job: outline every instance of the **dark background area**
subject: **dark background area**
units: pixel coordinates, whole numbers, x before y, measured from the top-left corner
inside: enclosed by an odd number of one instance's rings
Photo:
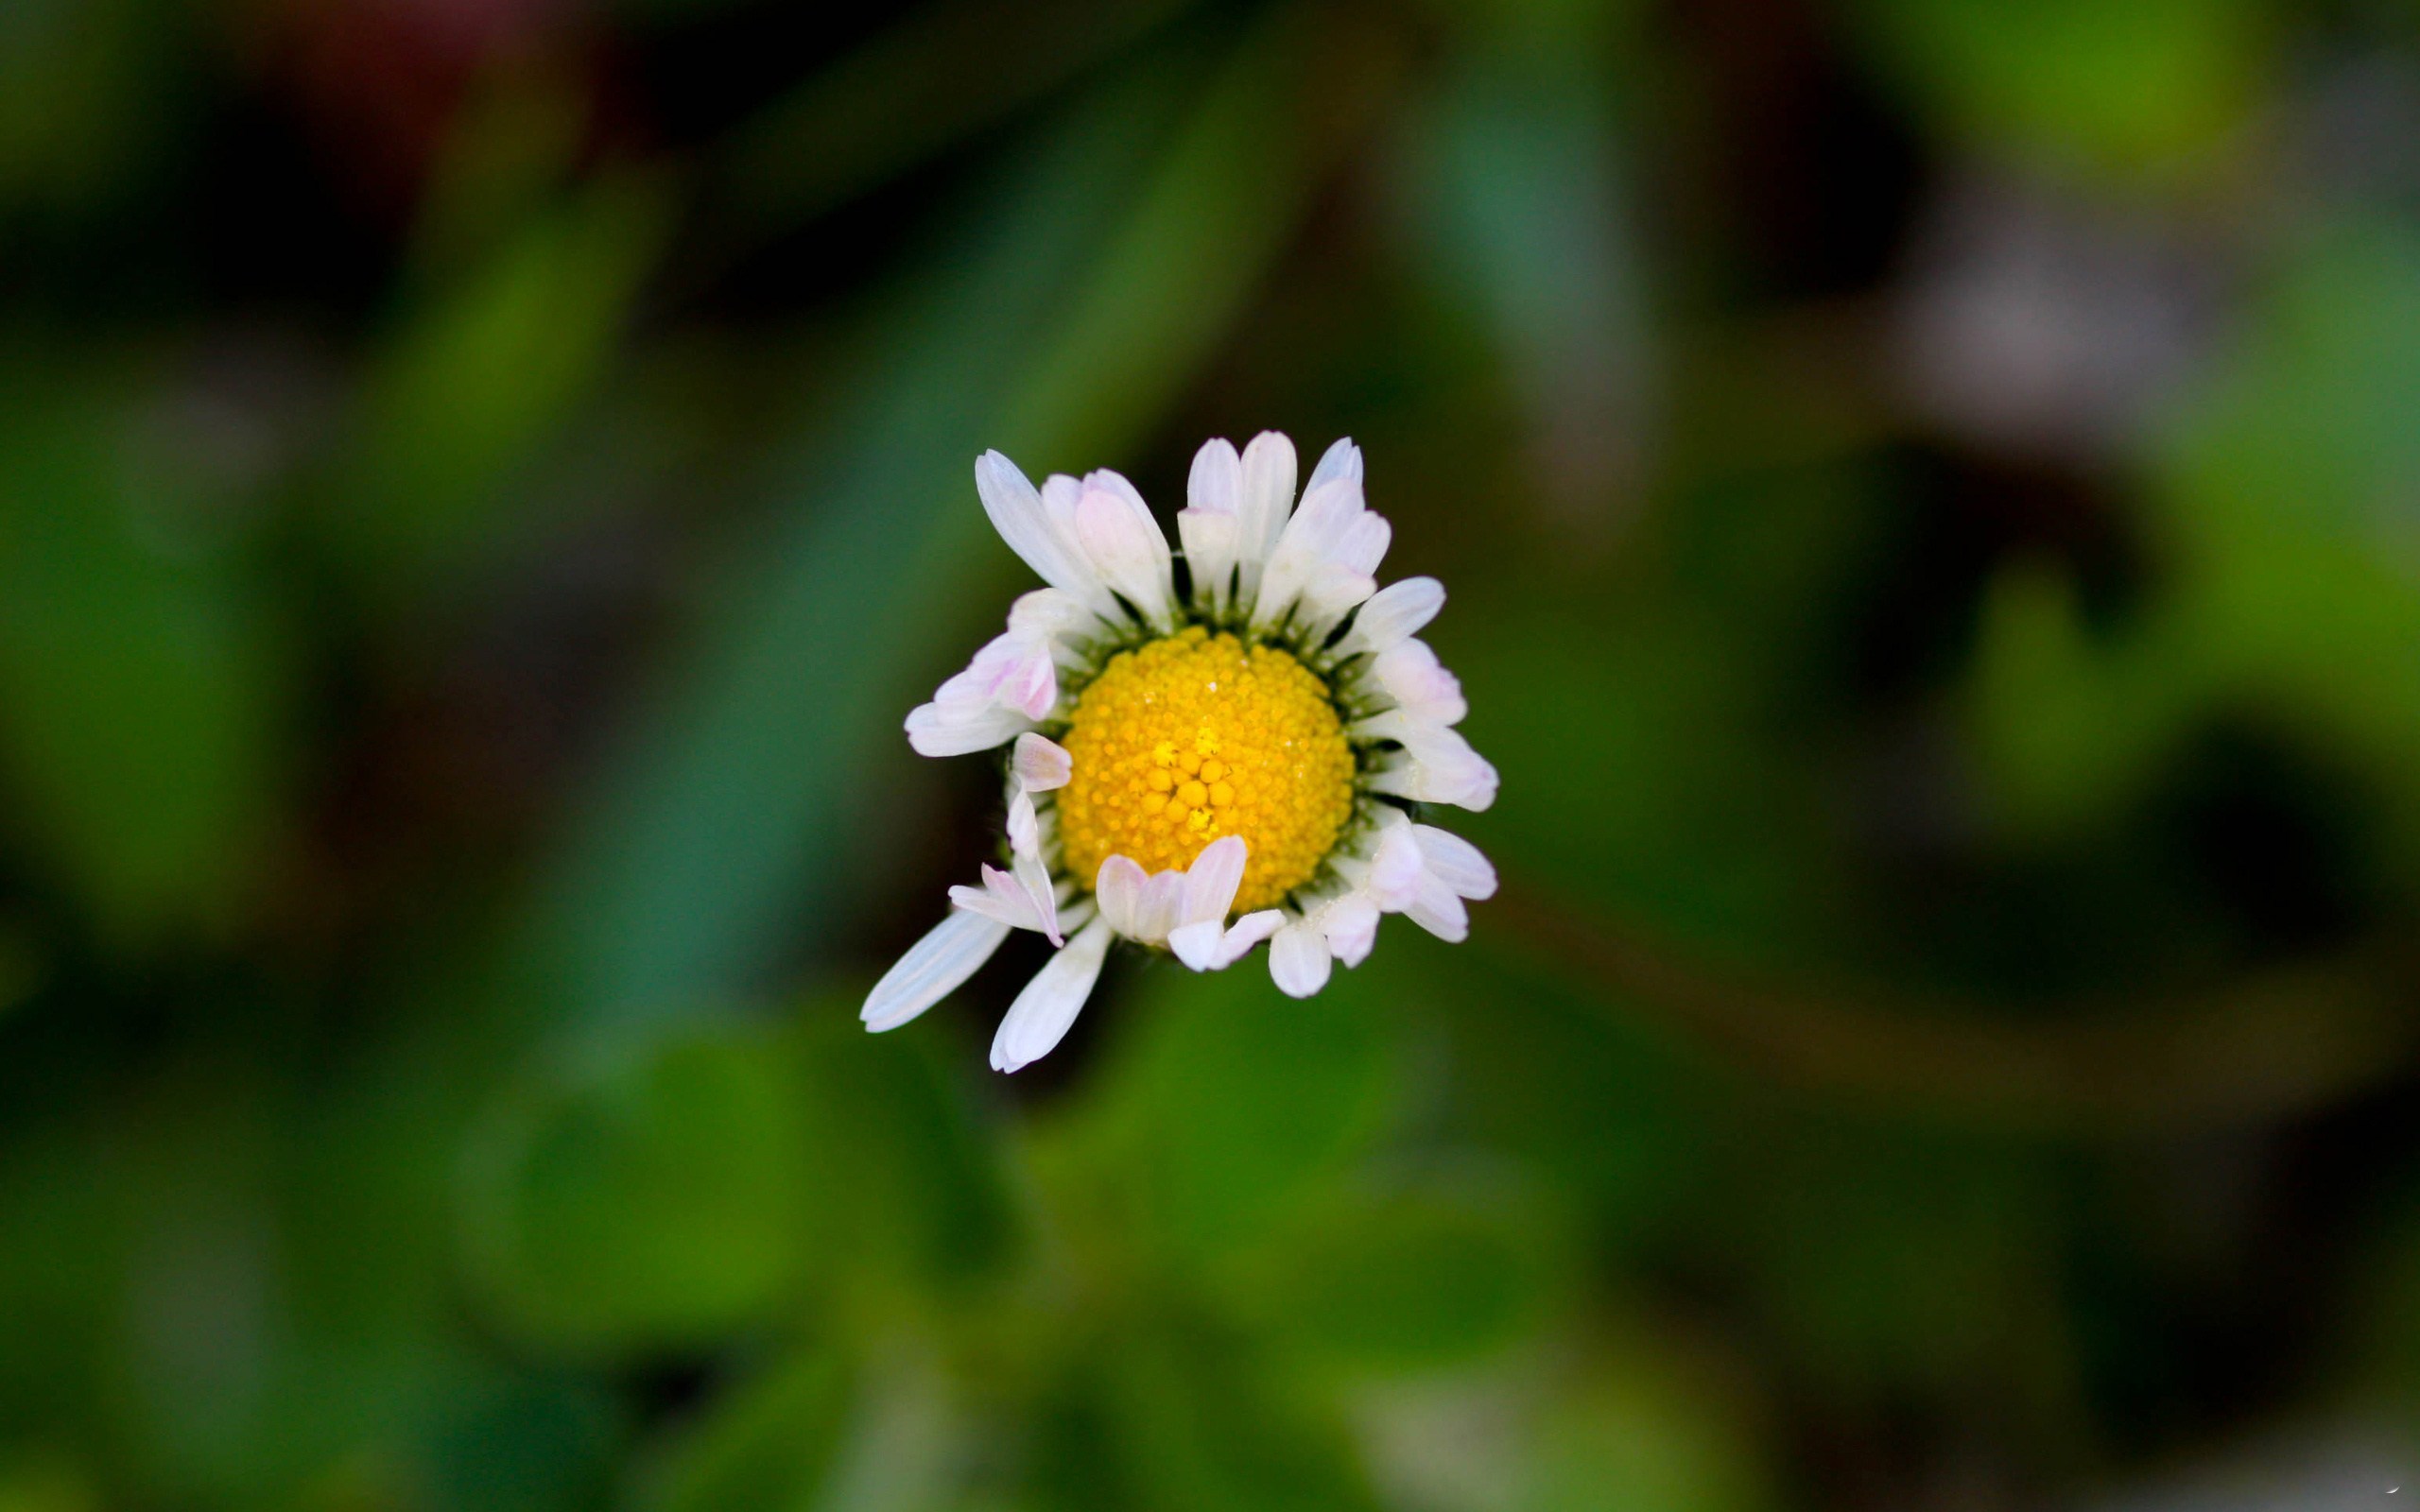
[[[1417,1512],[2388,1508],[2420,1493],[2420,9],[2254,0],[954,0],[843,14],[760,0],[6,0],[0,7],[0,1512],[1388,1508]],[[982,1045],[1040,948],[1028,942],[909,1029],[867,1038],[855,1008],[994,842],[997,769],[912,757],[898,724],[1029,585],[977,507],[971,460],[997,446],[1033,473],[1117,466],[1168,516],[1205,436],[1357,439],[1401,575],[1434,573],[1453,596],[1430,638],[1461,677],[1502,799],[1466,826],[1506,878],[1460,948],[1390,922],[1371,961],[1297,1005],[1253,965],[1210,979],[1121,956],[1065,1047],[1014,1079],[984,1072]]]

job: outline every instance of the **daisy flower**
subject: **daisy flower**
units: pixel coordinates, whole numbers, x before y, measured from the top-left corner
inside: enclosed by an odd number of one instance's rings
[[[1489,807],[1498,776],[1455,730],[1466,708],[1459,682],[1417,635],[1444,603],[1438,581],[1416,576],[1378,589],[1374,576],[1392,538],[1388,522],[1364,507],[1362,454],[1347,439],[1329,448],[1295,502],[1296,454],[1286,436],[1265,432],[1242,451],[1213,439],[1194,458],[1176,553],[1136,490],[1114,471],[1048,478],[1038,490],[1004,455],[989,452],[975,464],[977,494],[998,533],[1047,585],[1016,600],[1004,630],[905,721],[911,747],[933,758],[1007,747],[1005,868],[982,867],[979,885],[951,888],[952,912],[876,983],[860,1015],[875,1032],[908,1022],[966,981],[1016,928],[1041,933],[1056,950],[1005,1015],[990,1053],[994,1068],[1011,1073],[1053,1049],[1082,1007],[1116,938],[1168,952],[1194,971],[1224,970],[1265,942],[1275,986],[1297,998],[1319,992],[1336,961],[1353,968],[1372,951],[1382,915],[1401,914],[1443,939],[1466,937],[1465,902],[1495,892],[1494,869],[1471,843],[1420,820],[1426,804]]]

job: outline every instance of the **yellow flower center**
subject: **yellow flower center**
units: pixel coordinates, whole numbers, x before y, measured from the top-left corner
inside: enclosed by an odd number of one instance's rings
[[[1063,744],[1072,756],[1072,778],[1058,797],[1062,840],[1069,871],[1088,888],[1108,855],[1127,854],[1150,872],[1186,868],[1204,846],[1224,834],[1241,835],[1248,849],[1247,869],[1234,905],[1237,914],[1271,905],[1313,878],[1353,811],[1355,761],[1324,682],[1287,652],[1194,627],[1115,657],[1079,698]]]

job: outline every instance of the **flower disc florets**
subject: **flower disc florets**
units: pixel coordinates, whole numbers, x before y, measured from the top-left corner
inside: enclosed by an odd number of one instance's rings
[[[959,985],[1018,927],[1039,932],[1059,949],[1013,1004],[993,1044],[993,1065],[1011,1072],[1049,1050],[1072,1023],[1116,937],[1168,951],[1196,971],[1224,969],[1266,940],[1275,985],[1298,998],[1319,991],[1335,963],[1356,966],[1371,950],[1381,915],[1396,912],[1449,941],[1467,934],[1465,902],[1494,893],[1494,870],[1469,843],[1414,819],[1420,805],[1489,806],[1496,775],[1453,728],[1467,711],[1458,682],[1416,635],[1444,602],[1435,580],[1414,577],[1379,590],[1374,576],[1392,531],[1363,502],[1361,454],[1341,440],[1323,456],[1295,505],[1295,455],[1285,438],[1270,432],[1242,452],[1215,440],[1197,455],[1180,524],[1185,573],[1142,497],[1115,472],[1050,478],[1039,491],[996,452],[977,462],[977,491],[1001,536],[1049,585],[1017,600],[1006,628],[906,721],[911,744],[923,755],[954,755],[1014,744],[1008,769],[1007,869],[984,867],[981,885],[951,888],[955,910],[875,985],[862,1016],[877,1031],[908,1022]]]
[[[1315,878],[1353,813],[1355,758],[1326,683],[1288,651],[1272,644],[1244,645],[1235,635],[1196,626],[1116,655],[1078,697],[1063,744],[1072,757],[1072,776],[1057,797],[1061,837],[1069,872],[1093,877],[1111,854],[1128,854],[1148,871],[1184,870],[1210,842],[1232,833],[1245,840],[1249,858],[1233,908],[1244,913],[1277,903]]]

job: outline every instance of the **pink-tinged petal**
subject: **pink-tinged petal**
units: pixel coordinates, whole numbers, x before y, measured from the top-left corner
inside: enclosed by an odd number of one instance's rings
[[[1045,923],[1025,885],[1014,876],[985,864],[981,868],[983,885],[979,888],[955,885],[948,891],[955,907],[989,918],[1011,927],[1041,931]]]
[[[997,700],[1037,721],[1048,715],[1059,698],[1056,669],[1048,642],[1037,638],[1023,645],[1004,675]]]
[[[1102,917],[1118,934],[1131,937],[1139,937],[1142,903],[1150,880],[1138,863],[1121,854],[1113,854],[1102,861],[1095,882],[1095,895]]]
[[[1210,843],[1198,854],[1186,872],[1179,916],[1183,921],[1217,920],[1223,923],[1246,870],[1248,847],[1240,835],[1229,834]]]
[[[1185,920],[1183,914],[1186,873],[1168,868],[1152,875],[1143,888],[1136,910],[1136,932],[1133,937],[1148,943],[1162,943],[1170,930]]]
[[[1270,945],[1270,964],[1272,980],[1285,994],[1299,999],[1312,997],[1325,986],[1332,969],[1329,948],[1318,930],[1306,922],[1295,922],[1276,930]]]
[[[1080,931],[1068,945],[1051,957],[1019,995],[1001,1022],[991,1050],[991,1066],[1003,1073],[1012,1073],[1046,1054],[1060,1042],[1082,1007],[1098,979],[1113,934],[1107,923],[1098,920]]]
[[[973,913],[954,911],[915,944],[873,988],[860,1012],[869,1031],[882,1032],[911,1021],[960,986],[994,954],[1009,934],[1009,926]]]
[[[1151,621],[1165,621],[1168,610],[1168,547],[1157,524],[1145,510],[1139,513],[1122,493],[1087,484],[1078,501],[1076,513],[1077,538],[1105,581]]]
[[[1064,786],[1072,775],[1072,756],[1065,748],[1037,733],[1028,732],[1018,737],[1012,756],[1012,769],[1017,780],[1028,792],[1047,792]]]
[[[1038,853],[1028,850],[1016,855],[1013,860],[1014,877],[1035,918],[1034,927],[1050,940],[1054,947],[1063,946],[1065,942],[1060,928],[1054,885],[1047,869]]]

